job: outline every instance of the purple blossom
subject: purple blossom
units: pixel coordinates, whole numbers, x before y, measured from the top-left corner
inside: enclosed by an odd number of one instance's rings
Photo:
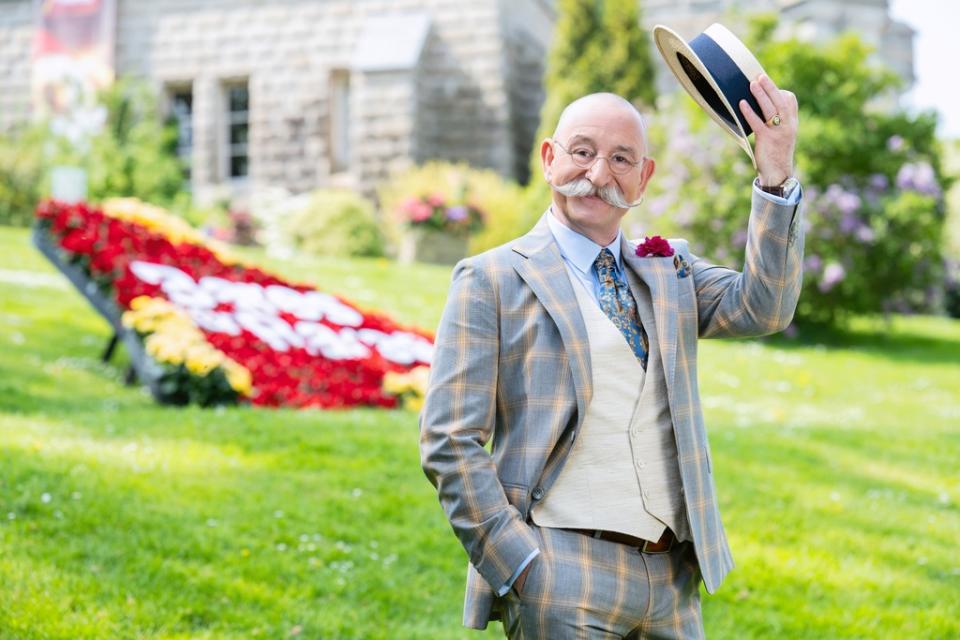
[[[937,197],[941,194],[941,190],[936,178],[933,168],[930,164],[924,161],[913,163],[907,163],[902,166],[898,172],[896,178],[896,184],[899,189],[906,190],[911,190],[925,195],[929,195]]]
[[[840,231],[845,234],[850,234],[862,226],[862,222],[859,217],[852,213],[844,210],[840,223]]]
[[[892,152],[897,152],[903,149],[904,145],[904,138],[899,135],[894,135],[887,139],[887,149]]]
[[[870,176],[868,184],[871,189],[878,191],[882,191],[887,189],[889,185],[889,181],[886,175],[879,173],[875,173]]]
[[[461,205],[456,205],[448,208],[447,207],[446,214],[447,219],[453,221],[457,222],[465,220],[468,217],[469,213],[466,207]]]
[[[829,186],[823,196],[823,198],[828,206],[834,207],[844,215],[850,215],[859,210],[862,204],[862,200],[858,194],[845,188],[839,184],[834,183]]]
[[[824,293],[828,292],[837,284],[844,279],[846,272],[842,265],[836,262],[831,262],[826,265],[820,282],[818,285],[819,290]]]
[[[836,204],[845,192],[844,188],[840,185],[836,183],[829,185],[822,197],[832,204]]]
[[[872,243],[875,239],[875,232],[869,226],[863,225],[857,230],[856,235],[858,240],[864,243]]]
[[[656,217],[665,213],[671,202],[671,198],[665,195],[652,199],[647,207],[648,212]]]
[[[680,205],[674,214],[673,218],[676,223],[677,224],[683,227],[687,227],[693,222],[695,214],[695,207],[688,201],[686,201]]]
[[[804,269],[808,271],[819,271],[822,265],[822,260],[820,256],[816,254],[811,254],[806,257],[804,261]]]
[[[747,234],[746,230],[740,229],[735,232],[731,238],[731,242],[734,247],[739,249],[746,246],[748,234]]]
[[[861,207],[862,201],[859,195],[850,191],[845,191],[839,198],[837,203],[840,210],[844,215],[852,215]]]

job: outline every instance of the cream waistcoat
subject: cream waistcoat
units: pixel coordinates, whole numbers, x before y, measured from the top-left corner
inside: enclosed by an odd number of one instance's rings
[[[647,331],[650,351],[646,373],[621,333],[607,317],[577,279],[570,276],[588,334],[593,385],[593,396],[576,441],[553,486],[531,510],[532,521],[541,526],[611,530],[654,541],[659,539],[665,526],[669,526],[680,540],[690,539],[686,517],[674,435],[662,365],[654,328],[653,309],[648,288],[633,292],[642,321]]]

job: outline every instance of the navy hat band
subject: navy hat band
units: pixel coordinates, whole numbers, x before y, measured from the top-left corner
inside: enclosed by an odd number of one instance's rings
[[[762,110],[749,89],[750,81],[724,49],[704,32],[689,42],[690,48],[696,53],[713,78],[747,136],[752,133],[752,129],[739,110],[739,101],[744,98],[762,119]],[[678,52],[679,62],[698,89],[713,109],[733,126],[726,108],[715,91],[691,63]]]

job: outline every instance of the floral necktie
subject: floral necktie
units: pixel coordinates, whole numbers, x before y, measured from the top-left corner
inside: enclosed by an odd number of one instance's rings
[[[600,281],[599,303],[603,311],[622,334],[645,370],[647,365],[648,348],[648,337],[640,321],[635,300],[626,283],[618,280],[615,275],[615,259],[610,249],[604,248],[593,263]]]

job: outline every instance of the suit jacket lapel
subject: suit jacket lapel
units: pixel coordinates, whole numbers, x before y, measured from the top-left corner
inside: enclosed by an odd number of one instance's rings
[[[516,271],[532,290],[558,328],[570,365],[572,372],[578,410],[578,426],[583,419],[592,396],[592,378],[588,336],[571,282],[558,247],[550,230],[544,215],[530,232],[513,244],[513,250],[527,258],[514,264]]]
[[[639,291],[638,277],[649,287],[653,304],[655,328],[666,380],[669,400],[672,407],[673,385],[676,365],[678,300],[677,274],[671,258],[663,257],[640,257],[636,255],[634,245],[622,237],[621,250],[624,261],[627,266],[626,272],[632,291]]]

